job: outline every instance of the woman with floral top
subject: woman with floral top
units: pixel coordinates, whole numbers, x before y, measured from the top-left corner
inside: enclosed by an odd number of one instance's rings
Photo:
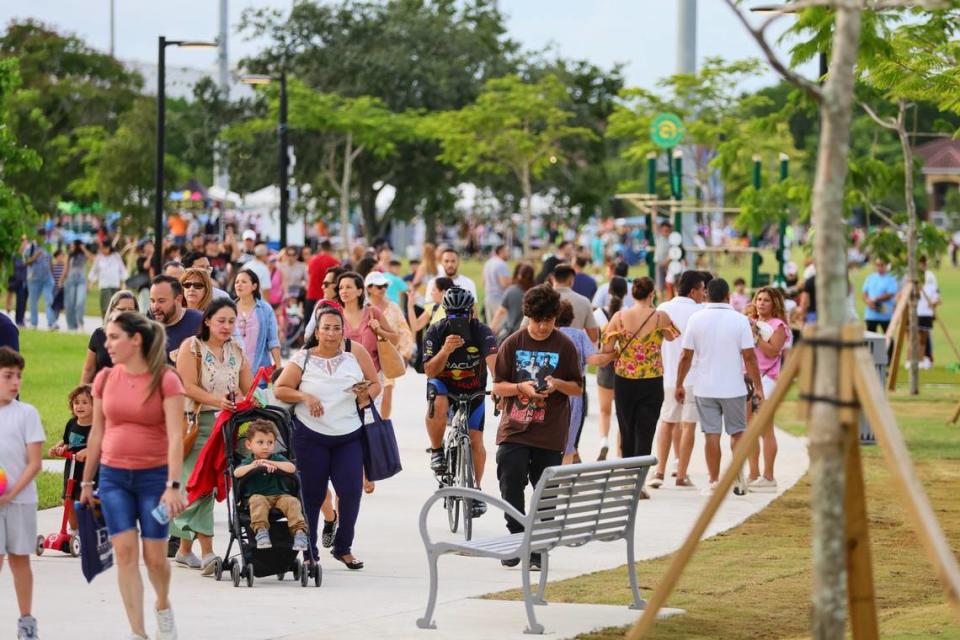
[[[622,457],[630,457],[650,454],[663,399],[663,367],[660,348],[663,341],[675,339],[680,334],[666,313],[656,311],[653,301],[655,286],[652,279],[645,277],[633,280],[632,294],[636,304],[629,308],[618,311],[611,319],[605,335],[603,352],[616,354],[614,390],[617,418],[619,425]]]
[[[192,473],[200,453],[212,433],[217,411],[235,409],[235,399],[245,396],[252,383],[251,369],[246,361],[243,349],[234,336],[237,314],[236,306],[230,299],[221,298],[211,302],[205,310],[198,335],[183,342],[176,355],[177,370],[182,379],[188,401],[187,411],[192,414],[198,410],[199,435],[192,449],[183,461],[182,481],[183,487]],[[209,575],[215,568],[216,556],[213,551],[213,516],[214,496],[208,495],[194,502],[181,514],[170,522],[171,535],[180,538],[180,547],[175,557],[176,563],[192,568],[201,568],[203,575]],[[201,558],[197,557],[192,551],[194,537],[200,542]]]

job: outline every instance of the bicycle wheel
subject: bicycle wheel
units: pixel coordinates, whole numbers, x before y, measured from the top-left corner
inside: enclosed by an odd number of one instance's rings
[[[461,445],[461,450],[459,470],[459,476],[457,485],[466,488],[476,488],[471,446],[468,438],[465,438]],[[465,497],[463,500],[463,527],[465,539],[469,541],[472,536],[472,506],[474,501]]]
[[[451,533],[456,533],[459,527],[460,498],[449,496],[444,500],[448,518],[448,523]],[[451,446],[447,448],[447,467],[446,476],[454,487],[456,486],[457,456],[457,447]]]

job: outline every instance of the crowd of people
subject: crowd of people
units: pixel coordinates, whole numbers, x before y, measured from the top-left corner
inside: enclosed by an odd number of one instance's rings
[[[590,409],[585,373],[596,366],[600,446],[596,457],[658,455],[647,488],[696,489],[689,470],[700,424],[710,494],[719,479],[722,431],[736,448],[751,413],[770,395],[801,323],[816,319],[815,272],[789,266],[787,287],[762,287],[749,295],[741,278],[732,283],[704,270],[658,270],[650,277],[628,279],[629,265],[619,257],[605,261],[603,281],[596,280],[591,248],[564,239],[538,264],[522,260],[510,268],[508,246],[496,244],[483,266],[481,287],[461,271],[460,254],[454,246],[423,244],[421,255],[404,266],[386,242],[339,257],[325,239],[316,248],[285,247],[274,253],[249,229],[221,241],[200,235],[164,246],[160,272],[156,272],[152,240],[120,243],[106,236],[97,248],[76,243],[51,255],[42,243],[23,240],[20,257],[26,270],[26,304],[17,297],[16,324],[38,327],[38,304],[44,300],[48,329],[57,330],[60,311],[66,314],[66,331],[82,331],[88,290],[97,290],[103,323],[91,333],[78,385],[68,398],[73,416],[51,453],[72,450],[78,459],[76,499],[88,504],[97,488],[114,548],[120,592],[134,638],[146,638],[140,554],[156,594],[158,639],[177,638],[169,595],[171,554],[175,564],[210,575],[223,563],[214,550],[214,494],[186,502],[183,491],[196,473],[220,411],[232,412],[247,393],[291,409],[296,465],[280,453],[277,430],[261,424],[245,434],[249,455],[235,473],[242,477],[258,467],[300,474],[303,505],[269,482],[256,481],[248,495],[258,549],[272,545],[264,514],[275,505],[287,514],[296,550],[317,558],[321,546],[351,571],[365,567],[353,549],[362,497],[376,488],[364,473],[362,429],[373,405],[383,419],[391,417],[397,371],[387,374],[390,352],[425,376],[425,423],[430,469],[441,474],[446,464],[441,442],[453,405],[450,396],[475,395],[468,419],[477,485],[483,481],[487,452],[484,437],[487,381],[502,413],[495,438],[496,477],[502,499],[524,512],[524,493],[549,466],[581,461],[580,437]],[[0,499],[0,554],[9,555],[20,608],[19,638],[36,638],[29,560],[36,540],[36,476],[44,436],[36,410],[17,399],[24,361],[15,342],[0,341],[0,414],[0,462],[10,483]],[[880,260],[862,288],[869,329],[885,330],[901,286]],[[776,439],[771,427],[734,492],[776,491]],[[925,270],[921,319],[927,345],[939,294],[933,273]],[[184,418],[196,425],[196,443],[184,445]],[[474,500],[471,517],[483,516],[487,505]],[[272,379],[254,377],[263,368],[275,371]],[[152,513],[159,504],[167,514],[163,523]],[[507,531],[520,531],[520,525],[507,516]]]

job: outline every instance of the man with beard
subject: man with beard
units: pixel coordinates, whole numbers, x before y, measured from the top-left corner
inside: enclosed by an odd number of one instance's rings
[[[469,291],[474,300],[477,301],[477,292],[475,283],[468,277],[458,273],[459,265],[459,255],[455,248],[447,248],[441,253],[440,264],[444,275],[452,280],[455,286]],[[426,295],[426,299],[430,301],[435,279],[430,282],[427,288]]]
[[[184,340],[188,337],[196,335],[202,320],[202,315],[198,310],[189,309],[185,307],[181,283],[176,278],[166,275],[161,275],[154,278],[150,291],[150,304],[149,317],[164,325],[167,338],[166,350],[170,364],[174,364],[171,354],[176,351]]]

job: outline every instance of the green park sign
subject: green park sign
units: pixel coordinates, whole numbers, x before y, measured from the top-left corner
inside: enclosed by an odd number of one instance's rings
[[[660,113],[653,120],[650,127],[651,141],[660,148],[667,149],[677,146],[682,141],[684,134],[684,127],[682,122],[679,117],[671,113]]]

